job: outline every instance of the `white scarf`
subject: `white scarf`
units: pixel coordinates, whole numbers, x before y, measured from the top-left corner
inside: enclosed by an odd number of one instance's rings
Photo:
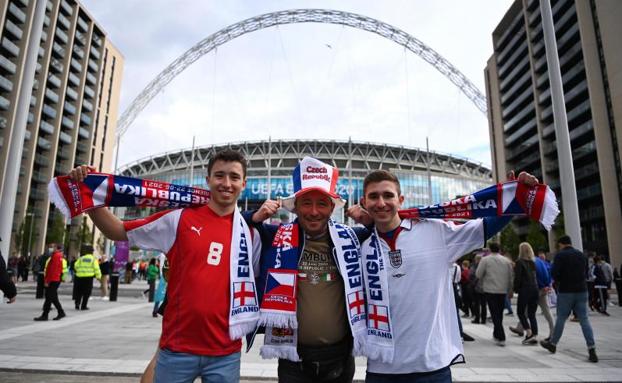
[[[232,340],[239,339],[248,333],[252,332],[256,327],[259,316],[259,309],[257,296],[256,292],[252,258],[252,238],[248,226],[236,208],[234,214],[231,248],[230,269],[230,299],[229,322],[229,335]]]
[[[377,230],[374,228],[370,238],[364,242],[361,251],[367,299],[367,313],[368,313],[366,346],[367,348],[367,357],[371,359],[379,359],[385,363],[392,363],[394,352],[394,347],[387,275],[385,264],[387,258],[380,245]]]
[[[335,260],[340,273],[344,281],[344,288],[346,311],[353,338],[353,356],[364,355],[366,351],[365,343],[367,330],[365,325],[366,315],[365,309],[364,282],[362,275],[360,256],[360,246],[357,236],[350,227],[329,220],[328,224],[330,236],[335,250]],[[263,346],[260,351],[262,358],[282,358],[296,362],[300,360],[297,350],[297,322],[290,328],[282,328],[272,327],[273,323],[267,323]],[[269,314],[274,315],[274,311]]]

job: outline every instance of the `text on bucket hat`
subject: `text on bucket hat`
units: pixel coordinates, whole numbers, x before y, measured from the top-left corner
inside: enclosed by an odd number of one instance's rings
[[[329,196],[336,206],[340,207],[344,206],[345,202],[336,192],[338,176],[338,169],[322,162],[320,160],[310,157],[304,157],[296,167],[293,172],[292,176],[293,180],[294,194],[282,200],[282,207],[293,212],[295,205],[295,199],[302,194],[314,190],[320,191]]]

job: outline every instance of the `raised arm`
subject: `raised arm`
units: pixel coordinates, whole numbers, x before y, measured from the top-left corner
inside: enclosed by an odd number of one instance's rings
[[[126,241],[128,238],[122,221],[111,213],[107,208],[101,207],[88,211],[87,213],[97,228],[109,239],[117,241]],[[93,172],[95,168],[83,165],[72,169],[69,175],[72,180],[82,182],[87,176],[89,172]]]

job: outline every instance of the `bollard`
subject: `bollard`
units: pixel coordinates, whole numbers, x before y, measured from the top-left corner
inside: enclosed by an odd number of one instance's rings
[[[44,272],[40,271],[37,275],[36,295],[36,299],[43,299],[44,295]]]
[[[117,272],[112,272],[110,276],[110,284],[111,284],[110,288],[110,292],[109,301],[116,301],[117,299],[119,280],[119,273]]]

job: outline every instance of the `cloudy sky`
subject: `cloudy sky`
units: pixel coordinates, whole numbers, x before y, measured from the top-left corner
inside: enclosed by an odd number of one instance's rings
[[[330,139],[378,142],[424,148],[428,136],[431,150],[455,154],[490,165],[487,117],[445,77],[418,56],[393,42],[371,33],[352,28],[326,24],[292,24],[262,30],[242,36],[205,55],[179,75],[143,110],[122,139],[119,164],[123,165],[151,155],[190,147],[194,135],[198,146],[250,140],[283,139]],[[309,1],[193,0],[81,0],[86,7],[108,34],[125,58],[120,111],[124,111],[145,86],[172,61],[203,39],[229,25],[260,14],[296,8],[324,8],[357,13],[383,21],[412,35],[444,57],[463,73],[483,92],[484,88],[483,69],[492,52],[491,33],[511,4],[510,0]]]

